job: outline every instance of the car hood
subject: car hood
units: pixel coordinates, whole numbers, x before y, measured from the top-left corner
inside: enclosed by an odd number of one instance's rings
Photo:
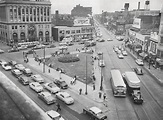
[[[74,99],[70,97],[66,98],[65,97],[65,101],[68,103],[73,103],[74,101]]]
[[[56,99],[52,96],[47,96],[45,99],[49,101],[55,101]]]

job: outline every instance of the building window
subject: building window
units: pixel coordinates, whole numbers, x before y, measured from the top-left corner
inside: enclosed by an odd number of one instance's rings
[[[32,8],[30,8],[30,14],[32,14]]]
[[[70,30],[68,30],[67,29],[66,34],[70,34]]]
[[[23,16],[23,22],[25,22],[25,16]]]
[[[31,15],[30,17],[30,21],[33,21],[33,19]]]
[[[22,8],[22,13],[24,16],[25,13],[24,8]]]
[[[17,26],[15,26],[15,29],[17,29]]]
[[[14,26],[12,26],[12,29],[14,29]]]
[[[80,33],[80,30],[76,30],[76,33]]]
[[[75,34],[75,30],[73,30],[72,29],[71,34]]]
[[[43,16],[41,16],[41,21],[43,21]]]
[[[49,7],[47,10],[47,16],[49,16]]]

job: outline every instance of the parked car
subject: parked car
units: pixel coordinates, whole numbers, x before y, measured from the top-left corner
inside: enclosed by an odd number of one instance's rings
[[[93,107],[87,108],[87,107],[83,109],[83,113],[86,114],[90,115],[90,116],[96,120],[107,120],[107,116],[102,112],[102,110],[97,107]]]
[[[34,47],[32,48],[35,49],[41,49],[45,47],[45,45],[39,44]]]
[[[5,51],[0,49],[0,54],[5,53],[3,52]]]
[[[71,95],[66,92],[58,92],[56,95],[56,97],[65,103],[69,105],[74,103],[74,99],[70,96]]]
[[[122,54],[123,56],[127,56],[127,52],[124,50],[123,49]]]
[[[43,87],[41,86],[42,85],[37,82],[31,82],[30,84],[29,82],[29,87],[38,93],[39,92],[43,91]]]
[[[0,60],[0,65],[3,66],[1,65],[6,64],[8,63],[4,60]]]
[[[138,67],[132,69],[134,70],[136,74],[141,75],[143,75],[143,71],[142,68]]]
[[[64,118],[57,112],[53,110],[50,110],[45,113],[53,120],[64,120]]]
[[[99,55],[102,55],[104,53],[100,51],[96,53]]]
[[[16,48],[19,50],[26,50],[27,49],[27,45],[22,45]]]
[[[53,44],[49,46],[47,47],[49,48],[53,48],[57,47]]]
[[[98,42],[105,42],[105,40],[103,39],[99,39]]]
[[[45,83],[44,86],[44,88],[51,92],[52,93],[58,93],[60,90],[59,86],[58,88],[54,83]]]
[[[50,104],[56,103],[56,99],[48,92],[40,92],[39,94],[38,92],[38,97],[44,101],[45,103],[49,105]]]
[[[8,64],[2,64],[2,68],[7,71],[11,70],[13,68]]]
[[[113,41],[113,39],[109,38],[108,37],[107,41]]]
[[[60,71],[60,72],[65,74],[67,72],[62,68],[57,67],[56,70],[56,71]]]
[[[14,66],[17,70],[18,68],[21,72],[22,71],[26,68],[21,64],[17,64]]]
[[[17,48],[12,48],[7,51],[9,52],[18,52],[20,50]]]
[[[29,78],[25,76],[22,75],[18,77],[18,81],[24,85],[28,85],[29,83]]]
[[[68,87],[67,83],[63,80],[61,80],[55,79],[54,82],[59,88],[63,89],[67,89]]]
[[[132,94],[132,99],[135,104],[142,104],[143,102],[143,98],[140,92],[140,90],[134,90]]]
[[[18,63],[16,61],[12,61],[12,60],[8,62],[9,65],[14,66]]]
[[[124,57],[122,54],[118,54],[118,58],[121,59],[125,58]]]
[[[31,76],[33,73],[29,68],[25,68],[23,71],[23,74],[27,76]]]
[[[99,60],[99,66],[101,67],[105,67],[105,63],[104,60]]]
[[[144,65],[143,60],[139,59],[136,59],[135,61],[139,66],[143,66]]]
[[[18,78],[21,74],[22,76],[22,72],[20,70],[16,69],[12,69],[11,72],[14,76]]]
[[[36,74],[35,75],[31,75],[31,79],[35,81],[40,83],[44,83],[44,79],[40,76],[42,75]]]

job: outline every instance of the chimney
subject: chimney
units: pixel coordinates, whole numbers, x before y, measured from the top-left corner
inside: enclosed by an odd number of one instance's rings
[[[138,11],[140,8],[140,2],[138,2]]]

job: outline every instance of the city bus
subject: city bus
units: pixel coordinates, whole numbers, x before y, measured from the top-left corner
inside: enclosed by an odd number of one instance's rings
[[[111,80],[110,78],[111,82],[111,83],[113,94],[115,97],[126,97],[126,84],[125,84],[121,74],[119,70],[118,69],[115,69],[111,70]]]

